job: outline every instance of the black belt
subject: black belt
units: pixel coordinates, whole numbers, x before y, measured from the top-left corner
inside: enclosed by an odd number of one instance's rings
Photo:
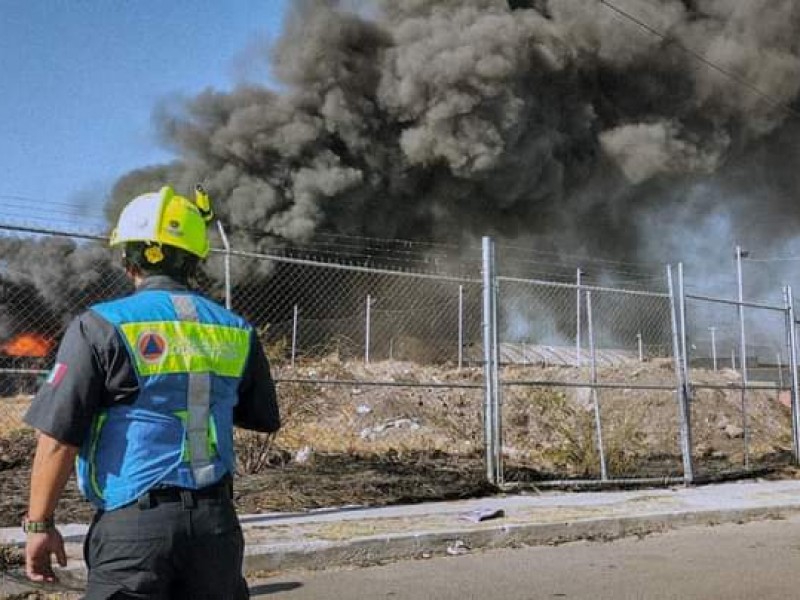
[[[194,508],[199,500],[224,500],[233,498],[232,478],[226,476],[218,482],[210,486],[200,489],[190,489],[171,486],[153,488],[138,498],[137,503],[140,509],[150,509],[160,503],[177,502],[182,502],[185,508]]]

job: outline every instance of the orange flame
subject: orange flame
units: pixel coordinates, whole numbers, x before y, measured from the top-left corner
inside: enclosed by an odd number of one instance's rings
[[[48,355],[53,346],[53,341],[40,334],[32,333],[18,335],[0,346],[0,351],[10,356],[21,357],[32,357],[41,358]]]

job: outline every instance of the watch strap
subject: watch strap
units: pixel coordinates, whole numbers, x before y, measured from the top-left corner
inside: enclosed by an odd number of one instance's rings
[[[22,524],[23,531],[26,533],[46,533],[55,529],[55,524],[53,516],[42,521],[33,521],[25,517]]]

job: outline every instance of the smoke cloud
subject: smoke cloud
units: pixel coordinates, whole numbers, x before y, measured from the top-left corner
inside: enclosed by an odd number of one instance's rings
[[[279,243],[306,242],[321,232],[448,241],[489,234],[505,237],[535,236],[556,249],[576,243],[590,251],[613,255],[621,247],[635,256],[640,245],[642,212],[669,200],[663,192],[702,178],[724,178],[728,162],[766,144],[790,115],[783,107],[795,102],[800,84],[800,7],[791,0],[740,2],[733,0],[617,0],[613,5],[666,36],[653,35],[600,1],[570,0],[507,3],[500,0],[414,0],[407,2],[296,1],[270,57],[278,91],[253,85],[225,93],[211,91],[159,112],[160,133],[179,158],[174,164],[131,173],[119,181],[107,212],[112,219],[131,196],[167,181],[188,189],[198,179],[209,187],[237,245],[258,250]],[[586,232],[582,222],[600,209],[624,217],[604,219],[602,232]],[[706,58],[729,76],[701,62],[692,53]],[[610,253],[601,240],[614,240]]]
[[[719,232],[718,219],[686,219],[687,210],[719,216],[743,243],[778,249],[792,245],[799,212],[790,208],[797,185],[797,99],[800,88],[800,5],[794,0],[616,0],[612,4],[591,0],[382,0],[351,2],[300,0],[293,2],[280,39],[267,52],[274,80],[222,92],[211,90],[182,101],[171,100],[156,110],[159,135],[177,157],[171,164],[148,166],[119,179],[105,210],[111,222],[131,197],[169,183],[186,193],[199,181],[208,188],[234,247],[256,251],[310,241],[324,233],[465,243],[483,235],[529,244],[534,248],[619,259],[671,261],[729,260],[733,239],[718,239],[720,251],[692,257],[689,239]],[[655,35],[623,16],[621,10],[665,36]]]

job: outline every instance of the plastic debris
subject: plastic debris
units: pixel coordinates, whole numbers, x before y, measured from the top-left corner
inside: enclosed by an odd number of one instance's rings
[[[468,553],[470,549],[462,540],[455,540],[452,544],[447,547],[447,555],[462,555]]]
[[[501,518],[505,516],[504,510],[495,508],[486,507],[474,510],[464,514],[461,518],[471,522],[479,522],[497,518]]]

